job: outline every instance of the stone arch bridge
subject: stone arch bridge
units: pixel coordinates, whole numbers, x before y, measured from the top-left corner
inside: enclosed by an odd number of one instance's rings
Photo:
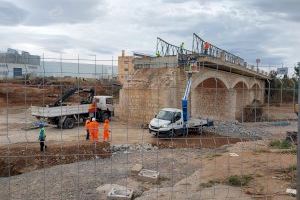
[[[268,78],[267,73],[252,68],[248,68],[239,64],[226,62],[225,60],[215,58],[208,56],[200,56],[193,67],[192,84],[191,93],[189,101],[189,107],[192,117],[212,118],[218,120],[236,120],[243,121],[244,114],[243,113],[244,107],[253,103],[255,101],[264,104],[265,83]],[[119,104],[116,109],[116,115],[125,120],[143,124],[148,123],[151,118],[163,107],[174,107],[181,108],[181,99],[185,89],[187,78],[186,70],[178,65],[178,57],[174,56],[165,56],[161,57],[138,57],[134,59],[134,63],[135,71],[124,85],[120,92]]]

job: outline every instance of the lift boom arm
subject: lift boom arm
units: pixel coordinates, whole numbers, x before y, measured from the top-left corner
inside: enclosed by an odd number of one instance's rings
[[[182,99],[182,104],[183,120],[185,126],[187,122],[189,117],[188,114],[188,99],[190,92],[192,81],[192,77],[191,79],[192,73],[190,72],[188,72],[188,78],[186,87],[184,95]]]

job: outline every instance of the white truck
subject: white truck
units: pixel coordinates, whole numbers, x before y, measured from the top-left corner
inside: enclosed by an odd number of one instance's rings
[[[150,121],[149,126],[149,133],[150,133],[155,136],[160,137],[174,137],[178,136],[185,135],[190,132],[194,132],[201,133],[202,131],[202,127],[205,126],[212,126],[214,122],[209,120],[203,119],[189,118],[186,124],[184,123],[183,118],[183,113],[181,109],[173,108],[164,108],[159,111],[159,113]]]
[[[104,121],[105,119],[109,119],[114,113],[113,100],[113,96],[94,96],[94,89],[89,90],[77,89],[76,88],[70,90],[59,99],[52,105],[48,105],[44,107],[35,106],[31,106],[31,114],[39,119],[43,119],[47,120],[49,124],[53,124],[60,128],[67,129],[71,129],[75,126],[76,122],[81,123],[83,122],[92,115],[96,117],[96,119],[100,121]],[[87,100],[83,101],[79,104],[76,105],[72,104],[67,104],[63,102],[72,95],[79,92],[78,91],[82,92],[83,91],[90,93],[90,95]],[[89,111],[92,105],[93,102],[94,110],[92,114]]]

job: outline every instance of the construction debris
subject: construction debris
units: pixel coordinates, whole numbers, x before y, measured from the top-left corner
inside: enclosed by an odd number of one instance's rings
[[[160,173],[156,171],[146,169],[142,169],[138,174],[138,179],[142,181],[154,183],[157,183],[159,178],[159,175]]]
[[[287,194],[294,196],[296,196],[297,192],[296,189],[293,189],[287,188],[286,191]]]
[[[259,139],[262,137],[267,137],[271,134],[270,133],[265,131],[261,128],[259,126],[247,127],[243,124],[239,122],[235,121],[229,122],[231,121],[215,121],[214,126],[212,127],[203,127],[203,132],[206,133],[212,133],[224,136],[235,137],[244,138]]]
[[[286,136],[286,141],[287,141],[293,144],[297,144],[297,136],[298,132],[296,131],[287,131]]]
[[[251,103],[253,104],[247,105],[244,109],[243,113],[244,115],[244,119],[242,119],[246,122],[257,122],[262,121],[263,109],[263,105],[257,100],[255,100]]]
[[[113,145],[110,147],[111,152],[115,153],[118,152],[127,152],[127,153],[131,151],[154,151],[158,150],[158,147],[148,143],[143,143],[145,144],[123,144],[117,145],[119,144]]]
[[[143,168],[141,164],[135,164],[131,169],[131,175],[136,176],[139,174],[139,173]]]
[[[110,191],[107,195],[107,199],[110,200],[131,200],[133,196],[133,190],[129,188],[123,186],[117,185],[115,185]]]
[[[232,157],[238,157],[239,155],[235,153],[230,153],[228,154]]]

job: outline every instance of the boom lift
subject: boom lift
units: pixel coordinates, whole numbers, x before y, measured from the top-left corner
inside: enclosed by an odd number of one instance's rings
[[[197,57],[191,56],[184,61],[186,66],[189,68],[187,72],[187,82],[184,95],[182,99],[181,98],[182,104],[182,109],[172,108],[165,108],[161,109],[157,115],[150,121],[149,126],[149,133],[150,133],[158,137],[173,137],[181,135],[188,135],[188,130],[195,131],[200,134],[203,126],[213,126],[213,121],[206,119],[195,118],[191,118],[188,111],[188,104],[192,82],[192,74],[196,72],[192,70],[191,65],[196,62]]]

